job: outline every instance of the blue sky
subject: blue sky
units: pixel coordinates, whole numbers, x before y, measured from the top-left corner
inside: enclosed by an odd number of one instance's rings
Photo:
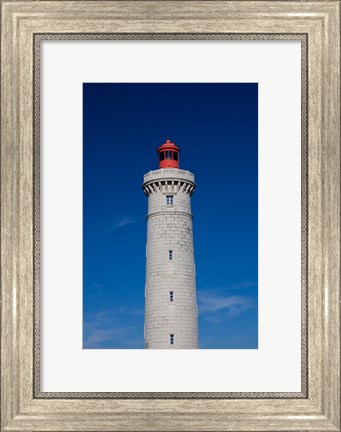
[[[194,173],[197,187],[192,199],[193,225],[199,313],[199,348],[226,349],[257,348],[258,342],[258,84],[147,84],[85,83],[83,87],[83,348],[143,348],[145,262],[147,198],[141,188],[144,173],[158,168],[156,148],[164,142],[168,136],[181,148],[180,167]]]

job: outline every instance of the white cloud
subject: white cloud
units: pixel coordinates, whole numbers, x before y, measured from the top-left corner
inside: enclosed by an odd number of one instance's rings
[[[109,347],[122,348],[143,348],[143,325],[136,319],[141,313],[141,309],[127,309],[123,306],[116,309],[109,309],[87,314],[84,320],[83,325],[84,336],[83,341],[83,347],[86,349],[101,348],[105,345]]]
[[[126,215],[122,215],[112,224],[101,232],[95,235],[94,238],[102,237],[105,236],[109,235],[118,230],[128,225],[129,225],[133,224],[137,222],[137,219],[135,217]]]
[[[97,348],[101,346],[101,343],[108,342],[112,342],[114,346],[118,344],[122,343],[122,347],[130,346],[134,346],[134,341],[133,337],[135,336],[139,329],[137,326],[118,327],[107,329],[100,329],[95,326],[91,329],[91,325],[87,327],[86,334],[83,344],[85,348]]]
[[[256,287],[258,283],[250,281],[244,281],[246,282],[242,282],[234,284],[231,287],[231,289],[236,289],[249,288]]]
[[[135,217],[123,215],[112,225],[111,230],[112,231],[122,228],[127,225],[129,225],[137,222]]]
[[[243,282],[224,288],[198,291],[198,300],[199,312],[206,320],[214,323],[218,323],[257,307],[257,297],[250,295],[242,295],[237,292],[244,288],[249,288],[257,286],[257,284],[252,282]]]
[[[219,294],[211,293],[200,293],[199,297],[200,305],[200,313],[210,312],[214,312],[218,311],[225,310],[230,313],[242,312],[250,308],[253,303],[253,299],[251,298],[240,296],[224,296]]]

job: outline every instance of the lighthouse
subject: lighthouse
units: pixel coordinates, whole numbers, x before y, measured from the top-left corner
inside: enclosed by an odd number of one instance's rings
[[[180,148],[168,139],[165,143],[158,147],[159,169],[148,173],[144,175],[143,190],[148,199],[146,260],[145,307],[145,319],[144,334],[145,348],[154,349],[198,349],[198,312],[196,294],[196,274],[194,256],[191,202],[191,196],[195,189],[194,175],[190,172],[179,168]]]

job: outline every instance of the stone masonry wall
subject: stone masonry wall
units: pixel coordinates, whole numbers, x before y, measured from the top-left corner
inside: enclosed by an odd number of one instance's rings
[[[147,237],[146,258],[145,315],[145,348],[190,348],[194,349],[198,348],[198,313],[196,295],[196,284],[193,243],[192,220],[190,198],[195,186],[194,181],[188,181],[186,176],[181,174],[181,170],[174,170],[173,178],[164,179],[159,175],[156,183],[149,179],[149,189],[144,182],[144,189],[148,197]],[[173,196],[173,204],[167,204],[167,196]],[[170,334],[174,335],[174,344],[170,343]],[[173,294],[173,301],[171,301],[170,294],[171,290]],[[170,259],[170,251],[172,251],[172,259]]]

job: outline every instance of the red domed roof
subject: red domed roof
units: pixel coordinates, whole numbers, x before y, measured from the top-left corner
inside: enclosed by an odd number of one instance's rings
[[[170,150],[175,149],[178,151],[180,150],[179,147],[176,146],[175,143],[171,142],[170,138],[169,140],[168,138],[165,143],[158,147],[157,151],[158,153],[163,150],[170,149]]]

